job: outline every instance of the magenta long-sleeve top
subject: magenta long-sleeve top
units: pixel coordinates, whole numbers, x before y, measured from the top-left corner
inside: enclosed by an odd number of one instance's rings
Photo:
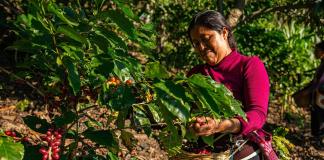
[[[247,135],[250,131],[260,130],[263,126],[266,121],[268,106],[270,87],[268,75],[263,63],[259,58],[255,56],[250,56],[252,57],[242,55],[234,49],[229,55],[225,57],[222,61],[215,66],[211,66],[207,64],[199,65],[193,68],[188,72],[188,76],[191,76],[192,74],[199,73],[211,76],[214,80],[223,84],[231,91],[236,99],[242,102],[247,118],[247,121],[243,120],[242,117],[237,117],[241,123],[241,130],[238,134]]]

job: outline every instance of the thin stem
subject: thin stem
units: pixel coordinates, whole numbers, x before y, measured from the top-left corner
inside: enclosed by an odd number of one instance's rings
[[[94,105],[86,108],[81,109],[77,112],[82,113],[85,111],[93,108],[98,107],[98,105]]]
[[[23,81],[29,86],[34,89],[43,97],[45,97],[45,94],[39,89],[29,82],[13,73],[7,70],[2,67],[0,67],[0,70],[8,74],[13,76],[18,79]]]

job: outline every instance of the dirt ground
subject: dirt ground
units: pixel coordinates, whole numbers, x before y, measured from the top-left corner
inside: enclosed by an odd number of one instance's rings
[[[29,87],[24,84],[15,82],[8,81],[7,77],[4,73],[0,73],[0,128],[3,130],[14,130],[22,135],[27,135],[33,140],[33,143],[37,143],[37,139],[39,139],[40,134],[32,131],[23,123],[22,117],[29,115],[35,115],[41,118],[48,119],[47,113],[45,112],[43,104],[37,100],[37,94]],[[310,114],[308,108],[298,108],[290,111],[291,114],[284,114],[281,106],[273,104],[271,104],[269,108],[268,120],[264,128],[269,131],[279,126],[284,127],[289,129],[289,133],[286,138],[296,146],[290,150],[292,160],[317,160],[324,159],[324,153],[316,150],[313,146],[311,141],[310,126]],[[132,147],[125,146],[121,147],[121,150],[118,155],[122,159],[130,159],[131,157],[135,157],[140,160],[153,160],[168,159],[166,152],[162,150],[155,139],[149,137],[142,133],[135,132],[134,130],[128,130],[128,132],[133,134],[136,145]],[[17,106],[18,102],[26,98],[31,99],[27,109],[24,111],[20,111]],[[106,111],[104,110],[93,110],[91,114],[99,114]]]
[[[290,111],[286,113],[283,112],[282,106],[271,104],[270,103],[268,116],[267,123],[264,128],[269,131],[276,127],[284,127],[290,129],[286,137],[290,142],[294,144],[295,147],[290,149],[290,155],[292,160],[320,160],[324,159],[324,152],[319,151],[314,148],[311,134],[310,125],[310,108],[296,108],[292,106]]]

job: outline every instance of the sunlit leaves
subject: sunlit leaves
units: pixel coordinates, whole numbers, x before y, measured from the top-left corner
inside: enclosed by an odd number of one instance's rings
[[[24,155],[24,146],[18,142],[14,142],[14,140],[10,137],[4,136],[0,136],[0,159],[3,160],[22,160]]]
[[[151,62],[147,64],[146,63],[145,71],[144,73],[147,78],[152,78],[150,79],[157,78],[168,78],[170,76],[168,72],[165,67],[165,66],[162,65],[158,62]]]
[[[188,80],[191,91],[195,93],[195,96],[199,102],[200,102],[204,109],[208,108],[206,109],[213,111],[212,114],[218,118],[223,117],[232,117],[237,114],[245,118],[245,114],[243,110],[242,109],[242,104],[236,100],[235,100],[233,95],[232,94],[224,85],[217,83],[209,77],[205,77],[205,76],[198,74],[196,74],[192,76]]]
[[[187,122],[188,118],[189,120],[190,115],[189,110],[190,112],[190,107],[188,103],[188,99],[185,94],[185,90],[182,86],[175,84],[171,81],[164,81],[166,82],[162,82],[154,84],[155,90],[158,95],[158,99],[160,102],[160,104],[166,107],[170,113],[177,117],[183,122]]]
[[[123,39],[118,36],[115,32],[102,28],[98,28],[95,33],[104,37],[113,45],[117,48],[119,48],[119,47],[125,50],[127,50],[127,46]]]
[[[72,27],[73,26],[77,26],[80,25],[76,22],[74,22],[67,17],[65,17],[67,16],[63,14],[64,12],[54,3],[49,3],[48,6],[48,11],[52,12],[53,13],[60,19],[67,24]]]
[[[59,26],[57,30],[57,32],[62,33],[68,37],[83,44],[86,43],[86,39],[79,34],[76,30],[71,27],[67,26]]]
[[[98,16],[103,19],[104,19],[108,18],[114,22],[114,23],[118,25],[118,27],[128,35],[130,39],[136,39],[135,28],[131,21],[127,18],[120,12],[116,10],[111,10],[103,12]]]

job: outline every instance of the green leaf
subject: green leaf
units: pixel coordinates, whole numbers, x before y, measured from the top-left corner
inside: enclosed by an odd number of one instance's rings
[[[108,48],[112,46],[108,45],[110,44],[108,40],[102,35],[94,34],[90,34],[89,37],[89,39],[91,43],[92,46],[93,44],[93,46],[97,51],[95,52],[100,53],[102,52],[99,51],[98,52],[98,48],[103,52],[101,53],[109,53],[108,52]]]
[[[150,121],[147,116],[145,111],[144,110],[144,109],[139,106],[135,107],[133,107],[135,122],[136,123],[142,126],[146,126],[144,125],[149,126],[151,124]]]
[[[232,117],[236,115],[239,115],[246,119],[246,117],[245,113],[242,109],[243,107],[241,103],[235,99],[231,92],[226,88],[223,84],[217,83],[212,79],[209,77],[204,76],[200,74],[195,74],[188,79],[188,83],[189,87],[194,95],[198,100],[203,109],[207,109],[207,111],[212,111],[212,114],[217,118],[225,117],[226,118]]]
[[[97,56],[93,58],[92,57],[91,64],[92,65],[91,67],[93,68],[95,73],[100,74],[105,77],[107,77],[112,73],[115,66],[111,57],[110,57],[106,54],[101,54]]]
[[[186,139],[190,142],[197,142],[199,137],[198,137],[194,131],[193,130],[189,130],[186,132],[185,139]]]
[[[169,155],[169,156],[173,156],[180,153],[182,144],[182,138],[178,135],[178,131],[176,127],[173,125],[168,125],[164,130],[160,132],[159,137],[161,140],[163,146],[167,151]]]
[[[61,127],[67,124],[69,124],[73,122],[75,119],[76,121],[77,116],[76,113],[75,113],[71,111],[64,111],[62,115],[58,117],[56,117],[55,116],[54,121],[57,127]]]
[[[53,3],[49,3],[47,7],[48,11],[52,12],[53,13],[60,19],[67,24],[72,27],[73,26],[78,26],[79,24],[75,22],[74,22],[66,17],[63,13],[65,13],[60,9],[59,9],[57,5]]]
[[[151,23],[146,23],[148,24],[145,24],[141,26],[141,30],[142,30],[149,32],[155,32],[154,29],[155,26]]]
[[[118,0],[113,0],[113,2],[115,2],[123,12],[126,16],[136,21],[139,21],[139,17],[134,14],[131,8],[127,5],[126,6],[126,2],[122,2],[121,4]]]
[[[170,75],[165,67],[163,66],[158,62],[151,62],[146,64],[144,73],[145,77],[153,79],[156,78],[160,79],[169,78],[170,76]]]
[[[83,60],[84,56],[84,52],[83,54],[84,51],[77,46],[74,46],[70,44],[64,43],[60,43],[58,46],[64,50],[66,52],[63,52],[64,56],[66,56],[70,57],[75,60]]]
[[[86,44],[87,42],[85,38],[79,34],[76,30],[69,26],[62,26],[64,25],[60,26],[57,28],[57,32],[60,33],[62,33],[68,37],[83,44]]]
[[[211,136],[203,136],[201,137],[204,143],[205,143],[209,146],[213,147],[214,145],[214,135],[209,135]]]
[[[26,26],[31,27],[32,25],[32,20],[36,18],[31,14],[21,14],[23,15],[18,15],[17,18],[17,22],[22,23]]]
[[[125,50],[127,50],[127,46],[123,39],[118,36],[115,32],[108,30],[104,28],[97,28],[96,30],[96,34],[100,35],[106,38],[110,42],[116,46],[116,48],[121,48]]]
[[[23,120],[26,125],[33,130],[41,133],[46,133],[47,131],[50,127],[50,125],[46,120],[38,118],[39,117],[33,116],[25,116],[27,117],[23,117]]]
[[[135,97],[132,92],[131,88],[127,86],[119,86],[117,89],[113,88],[110,90],[114,93],[109,94],[111,95],[109,102],[108,101],[109,105],[113,110],[118,111],[126,112],[127,113],[131,107],[131,105],[135,103]]]
[[[187,122],[188,118],[189,120],[190,115],[189,110],[190,112],[190,105],[187,103],[189,100],[185,93],[185,89],[182,86],[171,81],[167,81],[163,82],[164,81],[157,83],[156,83],[152,86],[156,87],[154,89],[157,94],[159,100],[161,104],[165,106],[173,115],[177,117],[183,122]]]
[[[79,92],[81,84],[80,79],[80,78],[77,68],[74,64],[70,57],[65,56],[63,59],[63,63],[67,70],[68,74],[68,78],[69,84],[72,88],[75,96],[76,94],[77,96],[78,91]]]
[[[174,117],[170,111],[165,106],[161,104],[161,101],[158,101],[159,107],[160,108],[158,108],[164,120],[167,124],[167,127],[162,130],[159,134],[163,147],[167,150],[168,154],[171,156],[178,154],[181,149],[182,142],[182,138],[179,135],[177,127],[173,124]]]
[[[24,146],[22,144],[14,142],[14,141],[11,137],[3,136],[1,137],[0,138],[0,159],[3,160],[22,160],[24,155]]]
[[[136,40],[137,37],[135,33],[135,28],[133,24],[125,15],[120,12],[116,10],[108,10],[110,11],[103,12],[100,14],[99,15],[100,18],[105,19],[108,17],[110,19],[115,23],[116,23],[118,27],[126,33],[132,40]]]
[[[142,66],[139,62],[139,61],[130,56],[125,50],[116,49],[116,50],[109,52],[111,53],[116,65],[116,66],[114,70],[115,74],[124,81],[130,79],[132,79],[137,80],[132,76],[137,76],[137,78],[142,77],[143,77],[142,72]]]
[[[115,65],[113,66],[115,66],[113,71],[114,71],[115,74],[123,81],[125,81],[131,78],[131,76],[129,68],[126,66],[125,61],[119,60],[120,59],[115,59],[114,63]]]
[[[154,120],[157,122],[162,122],[161,112],[160,114],[158,107],[155,103],[151,103],[146,106],[148,106],[148,110],[150,111],[152,115]]]
[[[119,159],[116,155],[111,152],[108,152],[108,156],[107,154],[108,160],[119,160]]]
[[[111,131],[107,130],[98,130],[96,131],[86,130],[83,134],[85,137],[96,143],[100,145],[103,145],[109,147],[113,147],[117,146],[117,143],[113,137],[113,135]]]

